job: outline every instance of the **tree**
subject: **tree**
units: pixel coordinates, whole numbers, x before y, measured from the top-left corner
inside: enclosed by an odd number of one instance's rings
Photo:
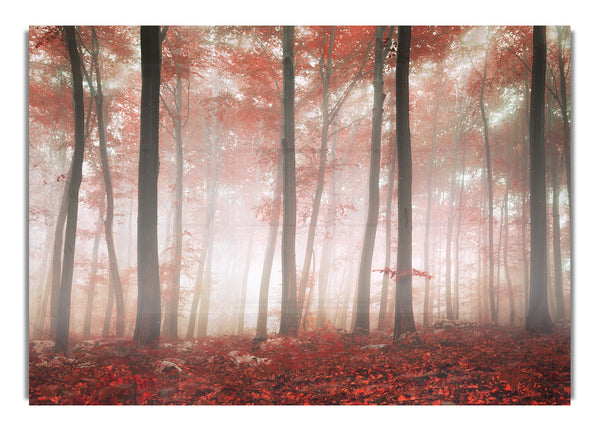
[[[399,26],[398,31],[398,48],[396,64],[396,134],[398,165],[398,239],[397,270],[394,329],[394,339],[398,339],[402,334],[416,332],[412,302],[412,163],[409,118],[409,77],[411,26]]]
[[[283,131],[282,145],[283,167],[283,221],[282,244],[282,300],[280,334],[285,335],[294,335],[298,329],[297,312],[296,281],[295,243],[296,227],[296,192],[295,169],[295,131],[294,108],[295,92],[294,57],[294,26],[284,26],[283,31]]]
[[[60,288],[57,310],[57,318],[55,342],[55,351],[65,353],[68,348],[68,340],[70,323],[71,299],[77,223],[79,190],[82,179],[82,168],[85,145],[84,126],[85,119],[81,62],[77,46],[74,26],[65,26],[64,30],[71,66],[73,96],[74,130],[75,142],[69,184],[66,225],[65,232]]]
[[[102,81],[98,56],[99,56],[99,43],[96,31],[94,27],[91,28],[92,35],[91,50],[93,71],[96,77],[95,88],[90,76],[86,72],[86,78],[95,102],[101,166],[106,196],[106,217],[104,221],[105,235],[109,258],[110,279],[109,284],[114,294],[116,301],[116,336],[121,338],[124,334],[124,302],[117,258],[115,248],[113,234],[114,206],[113,187],[111,173],[108,158],[107,148],[106,127],[104,117],[104,94],[102,88]],[[112,306],[112,300],[110,300],[108,306],[109,310]],[[113,295],[108,296],[112,299]]]
[[[376,29],[374,75],[373,82],[374,94],[370,159],[368,204],[367,219],[359,270],[358,287],[357,319],[355,326],[355,332],[369,332],[371,267],[373,256],[379,211],[379,180],[381,149],[381,134],[383,110],[383,103],[385,96],[383,91],[384,33],[384,27],[378,25]]]
[[[161,61],[161,43],[160,26],[142,26],[140,30],[142,85],[140,124],[140,138],[138,200],[138,299],[136,321],[133,340],[140,345],[152,345],[157,343],[160,332],[161,301],[160,294],[157,231],[157,187],[159,163],[159,108]]]
[[[186,126],[189,116],[189,106],[187,108],[188,114],[184,119],[183,92],[183,77],[188,74],[187,65],[182,58],[180,36],[174,32],[175,41],[168,43],[170,54],[174,57],[175,81],[174,88],[168,88],[173,96],[173,104],[170,109],[165,99],[161,97],[166,110],[173,124],[173,135],[175,142],[175,159],[176,163],[174,231],[173,236],[172,270],[169,289],[166,300],[163,333],[166,338],[177,338],[181,271],[181,266],[183,243],[182,225],[183,221],[183,177],[184,165],[182,129]],[[185,77],[189,86],[189,77]],[[189,95],[186,103],[189,103]]]
[[[526,331],[531,332],[545,332],[551,329],[553,325],[548,308],[547,280],[546,195],[545,172],[545,152],[544,129],[546,49],[546,26],[534,26],[533,33],[533,52],[530,115],[530,180],[531,196],[530,211],[531,231],[530,248],[531,252],[530,265],[530,293],[529,306],[526,321]]]

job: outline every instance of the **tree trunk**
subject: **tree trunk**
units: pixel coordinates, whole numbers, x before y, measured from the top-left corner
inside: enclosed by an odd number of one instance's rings
[[[546,26],[534,26],[533,35],[533,55],[530,114],[530,174],[531,194],[530,213],[531,227],[530,294],[529,307],[526,320],[526,331],[531,332],[545,332],[551,329],[553,325],[548,308],[547,279],[547,260],[546,251],[547,247],[546,228],[545,152],[544,131],[544,106],[546,54]]]
[[[560,107],[562,120],[563,142],[563,154],[565,163],[567,182],[567,187],[569,210],[568,208],[569,224],[569,232],[570,236],[569,243],[569,256],[571,257],[570,264],[570,285],[572,286],[573,269],[572,260],[573,241],[572,193],[571,153],[569,102],[567,94],[565,67],[565,61],[563,51],[563,43],[570,35],[570,27],[558,27],[558,39],[557,43],[558,47],[559,83],[560,89]]]
[[[318,301],[316,324],[316,328],[322,328],[325,324],[327,317],[325,306],[326,299],[328,291],[329,277],[329,268],[334,248],[334,242],[336,226],[335,222],[336,206],[336,171],[332,170],[329,184],[328,195],[328,209],[326,221],[324,245],[322,250],[319,268],[318,291]],[[334,139],[332,147],[332,158],[335,159],[336,155],[336,147],[337,139]]]
[[[294,108],[295,99],[294,50],[294,26],[285,26],[283,30],[283,133],[282,145],[283,165],[283,221],[282,244],[282,298],[280,335],[295,335],[298,328],[298,321],[296,283],[295,241],[296,231],[296,190],[295,167],[295,131]]]
[[[242,281],[240,303],[238,315],[238,322],[237,333],[241,335],[244,331],[244,325],[246,302],[248,277],[252,258],[252,254],[254,238],[254,231],[255,227],[252,223],[248,244]],[[257,164],[255,175],[255,179],[253,195],[253,201],[252,208],[256,207],[258,199],[258,189],[260,174],[259,166]]]
[[[456,211],[458,214],[456,229],[455,247],[454,254],[454,264],[455,268],[454,279],[454,303],[453,310],[454,318],[458,320],[459,318],[459,306],[460,302],[459,293],[459,280],[460,268],[459,264],[460,248],[460,239],[462,215],[462,206],[465,181],[465,169],[466,147],[466,142],[464,141],[464,137],[461,130],[459,140],[463,141],[463,148],[461,166],[461,188],[460,188],[458,204]]]
[[[168,338],[175,339],[178,335],[177,334],[179,309],[179,299],[181,271],[181,264],[183,245],[182,225],[183,223],[183,151],[181,115],[182,111],[182,87],[181,72],[177,66],[177,71],[175,93],[175,111],[172,118],[174,122],[175,138],[176,184],[175,191],[175,207],[173,239],[174,245],[172,257],[172,270],[169,290],[166,297],[163,335]]]
[[[497,308],[495,304],[493,276],[494,272],[494,258],[493,227],[494,223],[493,210],[493,184],[492,179],[491,156],[487,116],[485,111],[484,98],[484,94],[487,77],[487,72],[490,46],[488,34],[487,44],[485,53],[483,74],[481,78],[481,85],[479,99],[480,111],[482,120],[486,158],[487,189],[488,193],[488,265],[489,269],[488,284],[488,291],[490,306],[490,316],[493,323],[497,323]]]
[[[50,314],[50,336],[54,336],[56,332],[56,324],[58,317],[58,308],[61,279],[62,253],[65,226],[69,197],[70,184],[73,167],[73,161],[72,161],[65,184],[58,213],[57,218],[54,236],[54,242],[51,272],[52,272],[51,283]]]
[[[298,293],[298,308],[301,314],[303,307],[304,299],[314,247],[314,240],[316,233],[316,229],[324,185],[326,167],[327,151],[327,147],[329,135],[329,129],[332,118],[329,108],[329,88],[331,79],[332,63],[332,54],[334,46],[335,34],[335,27],[331,25],[327,54],[319,59],[319,69],[322,86],[322,99],[321,103],[322,119],[319,160],[317,179],[317,184],[311,212],[306,248]],[[326,56],[326,63],[322,62]]]
[[[412,182],[412,165],[409,120],[409,69],[411,26],[399,26],[398,49],[396,68],[396,130],[398,165],[398,240],[397,271],[395,308],[394,339],[398,339],[401,334],[416,332],[414,320],[412,301],[412,200],[411,196]]]
[[[205,270],[208,251],[211,241],[215,215],[217,194],[217,159],[218,157],[215,143],[211,141],[207,130],[206,135],[206,140],[210,146],[210,163],[207,188],[206,218],[204,225],[204,232],[201,247],[197,274],[195,282],[190,314],[190,320],[188,321],[187,338],[193,337],[196,326],[198,310],[198,306],[203,290],[204,283],[203,281]]]
[[[160,334],[161,316],[161,304],[159,274],[157,231],[157,185],[159,165],[159,110],[161,55],[160,26],[142,26],[140,31],[141,39],[141,54],[142,88],[140,124],[140,146],[138,190],[138,231],[137,235],[138,273],[138,301],[136,321],[133,340],[140,345],[153,345],[157,343]]]
[[[279,225],[281,207],[282,159],[280,154],[275,175],[275,185],[273,193],[273,215],[270,221],[269,233],[263,266],[259,295],[259,306],[257,322],[257,328],[256,339],[262,339],[267,337],[268,298],[272,267],[277,240]]]
[[[84,108],[81,62],[77,47],[75,28],[71,26],[65,26],[64,31],[71,65],[73,100],[75,146],[74,144],[73,160],[69,185],[67,216],[64,243],[64,250],[57,313],[55,348],[56,353],[65,353],[68,348],[68,342],[70,322],[71,295],[77,225],[79,189],[82,179],[82,169],[85,143],[84,128],[85,115]]]
[[[504,226],[504,234],[503,261],[505,275],[505,279],[509,296],[509,325],[514,327],[515,319],[515,312],[514,297],[510,275],[510,271],[508,259],[509,233],[508,208],[508,203],[510,180],[510,175],[507,179],[506,189],[504,201],[504,217],[505,221]]]
[[[355,332],[361,332],[368,333],[370,328],[370,292],[371,268],[377,228],[377,223],[379,212],[379,181],[381,150],[381,134],[383,110],[383,103],[385,96],[383,92],[383,57],[384,45],[383,41],[384,27],[376,26],[376,34],[373,88],[374,86],[374,94],[372,128],[370,159],[368,205],[367,218],[359,269],[357,315]]]
[[[213,241],[213,236],[211,231],[210,240],[208,247],[208,251],[206,259],[206,267],[202,279],[200,302],[197,330],[198,337],[206,337],[208,333],[208,315],[210,307],[210,302],[212,278],[212,263]]]
[[[390,268],[391,258],[391,251],[392,235],[391,228],[392,206],[392,199],[394,187],[394,181],[396,166],[396,142],[394,142],[392,146],[392,163],[388,173],[388,188],[386,198],[386,215],[385,230],[386,234],[385,257],[385,261],[384,268]],[[378,320],[378,329],[382,330],[388,320],[388,316],[387,311],[388,307],[389,285],[390,276],[389,272],[384,272],[383,276],[382,285],[381,302]]]
[[[555,287],[556,321],[565,320],[565,307],[563,291],[563,283],[561,243],[560,244],[561,236],[560,217],[559,204],[560,194],[559,179],[561,172],[558,166],[560,155],[556,152],[550,153],[551,163],[552,187],[552,227],[553,249],[553,260]]]
[[[108,328],[112,311],[113,300],[116,299],[117,322],[116,329],[116,337],[124,337],[124,300],[114,242],[113,234],[114,204],[112,180],[110,170],[107,151],[106,136],[106,127],[104,121],[104,98],[98,57],[99,53],[99,41],[94,27],[91,28],[92,36],[91,60],[94,70],[96,79],[95,88],[90,75],[85,73],[89,87],[94,99],[96,111],[101,167],[106,197],[106,218],[104,222],[106,240],[109,258],[109,285],[112,292],[109,296],[104,332],[108,336]]]
[[[433,119],[432,142],[428,171],[427,190],[427,202],[424,241],[424,272],[428,275],[430,272],[430,240],[431,220],[432,198],[434,193],[432,185],[437,136],[437,120],[439,109],[442,84],[442,75],[443,67],[440,67],[440,73]],[[426,277],[425,280],[424,303],[423,326],[428,327],[430,323],[429,320],[429,309],[428,305],[430,300],[430,279]]]
[[[452,294],[452,238],[454,223],[454,216],[455,212],[454,203],[456,191],[456,177],[458,161],[458,151],[460,139],[460,135],[456,129],[454,132],[454,141],[453,156],[450,193],[448,201],[448,215],[446,235],[446,243],[445,258],[446,262],[445,275],[445,290],[446,312],[446,317],[450,320],[454,320],[456,317],[453,309]]]
[[[83,338],[88,339],[91,334],[91,324],[95,291],[97,272],[98,251],[100,242],[101,230],[103,223],[102,211],[99,209],[98,219],[97,226],[98,224],[97,231],[94,240],[92,252],[92,258],[90,274],[86,298],[86,305],[83,330]]]

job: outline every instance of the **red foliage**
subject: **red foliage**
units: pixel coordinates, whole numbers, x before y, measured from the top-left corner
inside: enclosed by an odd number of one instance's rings
[[[247,337],[220,337],[161,344],[159,349],[142,349],[126,342],[87,341],[75,346],[69,356],[52,355],[50,342],[33,342],[30,346],[30,404],[236,404],[306,404],[319,405],[342,404],[570,404],[570,373],[569,328],[559,328],[550,336],[532,337],[519,330],[446,322],[445,328],[427,330],[394,343],[385,335],[357,336],[326,330],[302,333],[298,338],[274,337],[258,343]]]

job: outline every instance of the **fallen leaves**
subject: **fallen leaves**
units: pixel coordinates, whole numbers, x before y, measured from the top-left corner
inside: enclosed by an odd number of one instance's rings
[[[335,404],[570,404],[570,344],[568,328],[558,328],[553,334],[542,337],[529,336],[522,331],[498,327],[472,325],[450,326],[421,331],[417,336],[406,337],[394,344],[388,335],[357,336],[328,330],[301,333],[297,338],[275,336],[254,344],[249,337],[229,336],[165,343],[156,349],[139,349],[130,343],[101,340],[83,342],[73,347],[67,356],[53,354],[50,343],[43,341],[30,343],[29,379],[30,404],[296,404],[330,405]]]

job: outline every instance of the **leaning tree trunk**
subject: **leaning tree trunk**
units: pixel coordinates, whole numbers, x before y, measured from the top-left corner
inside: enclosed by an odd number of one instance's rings
[[[54,244],[53,248],[51,272],[52,273],[51,280],[50,311],[50,335],[54,336],[56,332],[56,323],[58,319],[58,307],[61,279],[62,251],[66,218],[69,199],[70,182],[73,165],[72,161],[62,195],[54,233]]]
[[[412,165],[409,120],[409,69],[411,26],[399,26],[398,49],[396,67],[396,131],[398,163],[398,243],[396,292],[394,330],[394,339],[398,339],[401,334],[416,332],[412,302],[412,200],[411,196],[412,182]]]
[[[96,83],[93,92],[96,110],[100,157],[102,174],[105,188],[106,198],[106,218],[104,222],[105,232],[105,238],[107,245],[109,260],[109,284],[111,287],[116,304],[116,337],[123,337],[124,333],[124,303],[123,294],[115,248],[113,234],[114,204],[112,180],[110,170],[107,151],[106,136],[106,127],[104,121],[104,99],[98,58],[99,48],[97,35],[94,27],[92,27],[92,63],[95,67]],[[112,300],[107,307],[112,308]],[[110,319],[110,313],[107,318]],[[89,88],[93,88],[92,84]]]
[[[282,145],[283,165],[283,222],[282,245],[282,298],[280,335],[294,335],[298,328],[298,321],[296,283],[295,241],[296,231],[296,191],[295,168],[295,132],[294,109],[295,98],[294,51],[294,26],[286,26],[283,30],[283,133]]]
[[[153,345],[157,343],[160,334],[161,316],[161,307],[157,231],[157,186],[159,162],[159,110],[161,55],[160,26],[142,26],[140,31],[141,39],[141,58],[142,84],[140,126],[140,146],[138,190],[138,223],[137,242],[138,264],[138,305],[133,340],[140,345]]]
[[[529,307],[526,319],[526,331],[531,332],[545,332],[552,328],[553,324],[549,314],[548,305],[547,282],[546,194],[545,175],[545,157],[544,124],[546,48],[546,26],[534,26],[533,35],[533,55],[530,118],[530,176],[531,192],[530,215],[531,223],[530,294]]]
[[[300,283],[298,287],[298,309],[301,314],[303,307],[305,294],[307,286],[314,247],[314,242],[317,224],[325,181],[327,150],[330,123],[331,123],[329,108],[329,87],[331,76],[331,65],[334,42],[335,28],[332,27],[330,38],[325,71],[321,71],[322,91],[322,102],[321,106],[322,116],[321,135],[319,155],[319,161],[317,173],[317,185],[311,211],[309,227]],[[323,67],[322,60],[319,66]]]
[[[383,41],[384,27],[378,25],[376,32],[374,69],[374,78],[373,82],[374,94],[370,161],[369,180],[368,208],[366,225],[359,269],[357,315],[355,331],[369,333],[370,323],[370,291],[371,269],[379,211],[379,181],[381,149],[381,133],[384,95],[383,90],[383,56],[384,46]]]
[[[75,141],[71,174],[69,184],[68,204],[60,287],[57,311],[56,333],[55,340],[55,352],[64,353],[68,350],[68,341],[70,321],[71,296],[78,212],[78,206],[79,190],[82,179],[82,169],[85,143],[84,128],[85,115],[84,110],[82,75],[80,58],[77,48],[75,30],[74,26],[65,26],[64,31],[71,65],[73,100],[74,124],[74,133]]]

